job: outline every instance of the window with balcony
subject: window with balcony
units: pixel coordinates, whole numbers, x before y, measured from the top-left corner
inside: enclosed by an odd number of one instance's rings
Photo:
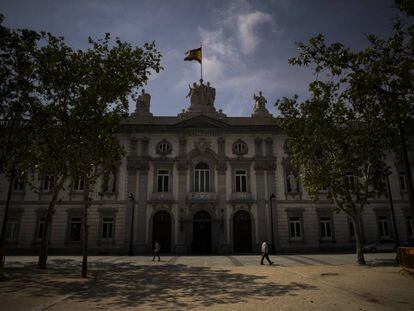
[[[21,217],[9,217],[6,224],[5,236],[5,240],[8,242],[17,242],[20,228]]]
[[[289,217],[289,226],[290,240],[302,240],[301,220],[302,219],[298,216],[294,217]]]
[[[235,173],[236,191],[237,192],[247,192],[247,171],[245,170],[236,170]]]
[[[194,191],[197,192],[209,192],[210,190],[210,171],[209,167],[206,163],[200,162],[202,163],[197,164],[195,168],[194,177]]]
[[[55,176],[50,174],[47,174],[43,176],[42,185],[41,189],[43,190],[41,191],[52,191],[54,186]]]
[[[160,192],[168,192],[169,190],[169,170],[158,170],[157,173],[157,191]]]
[[[324,217],[320,217],[320,236],[321,240],[332,240],[333,235],[332,234],[332,226],[331,219],[330,217],[322,216]]]
[[[84,187],[85,181],[84,176],[78,176],[74,179],[73,184],[73,191],[79,192],[84,191]]]
[[[82,218],[80,217],[72,217],[70,218],[69,227],[69,242],[79,242],[81,241],[82,225]]]
[[[102,217],[102,230],[101,241],[105,243],[109,243],[113,241],[114,229],[114,218],[112,217]]]
[[[379,238],[383,239],[387,239],[390,238],[390,233],[389,222],[387,216],[378,216],[379,235]]]
[[[15,177],[13,178],[12,187],[12,191],[15,192],[23,192],[24,190],[25,180],[23,176],[18,176],[20,177]]]

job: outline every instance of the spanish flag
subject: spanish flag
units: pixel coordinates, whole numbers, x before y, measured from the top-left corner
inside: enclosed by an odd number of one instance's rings
[[[202,58],[202,48],[200,47],[201,48],[190,50],[189,50],[185,53],[186,57],[185,56],[184,61],[190,61],[195,60],[201,64]]]

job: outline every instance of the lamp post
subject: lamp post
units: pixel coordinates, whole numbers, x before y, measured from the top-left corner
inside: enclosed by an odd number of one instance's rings
[[[129,256],[132,256],[133,254],[133,240],[134,218],[135,200],[133,193],[129,193],[128,197],[131,202],[132,208],[132,212],[131,229],[130,241],[129,252]]]
[[[270,202],[270,214],[271,220],[270,218],[271,232],[271,254],[273,254],[275,253],[274,242],[273,225],[273,221],[272,202],[275,197],[274,193],[271,193],[269,200]]]

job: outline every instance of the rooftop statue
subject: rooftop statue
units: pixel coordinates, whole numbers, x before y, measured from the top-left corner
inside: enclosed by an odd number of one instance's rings
[[[139,106],[143,108],[149,108],[150,106],[151,97],[150,94],[146,93],[145,94],[145,89],[142,89],[142,91],[140,95],[138,97],[137,102],[137,106]]]
[[[189,86],[189,91],[186,97],[190,97],[190,104],[189,111],[200,112],[210,112],[215,111],[214,104],[216,92],[215,88],[211,87],[209,82],[207,82],[207,85],[203,84],[203,80],[200,78],[200,84],[195,83],[194,81],[193,86]]]
[[[270,114],[266,107],[267,100],[265,98],[262,94],[262,93],[260,90],[258,97],[255,93],[253,97],[254,101],[253,113],[251,114],[254,116],[266,116],[270,115]]]
[[[146,93],[144,89],[142,89],[141,94],[138,96],[136,104],[136,109],[135,113],[138,115],[151,115],[150,111],[150,107],[151,95],[147,93]]]

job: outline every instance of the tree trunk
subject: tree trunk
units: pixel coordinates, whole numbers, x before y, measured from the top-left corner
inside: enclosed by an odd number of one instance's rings
[[[82,247],[82,272],[81,274],[82,278],[86,278],[87,276],[88,251],[88,212],[90,204],[91,204],[89,196],[90,192],[90,184],[88,180],[86,179],[85,185],[84,200],[84,214],[83,229],[83,233],[82,238],[83,236]]]
[[[357,263],[360,265],[365,265],[366,263],[364,256],[364,251],[363,238],[361,222],[361,215],[357,214],[355,218],[352,219],[354,225],[355,233],[356,245]]]
[[[5,259],[5,252],[4,245],[6,230],[6,229],[9,207],[11,196],[12,187],[14,175],[13,173],[9,180],[9,186],[8,191],[6,204],[5,208],[3,221],[1,233],[0,238],[0,271],[4,269]]]
[[[51,230],[53,215],[55,211],[55,207],[60,190],[61,190],[66,179],[66,176],[62,176],[59,181],[54,191],[52,199],[49,204],[45,220],[45,226],[44,230],[42,234],[42,238],[40,246],[38,262],[38,269],[46,269],[47,260],[49,244],[50,234],[51,236]]]

